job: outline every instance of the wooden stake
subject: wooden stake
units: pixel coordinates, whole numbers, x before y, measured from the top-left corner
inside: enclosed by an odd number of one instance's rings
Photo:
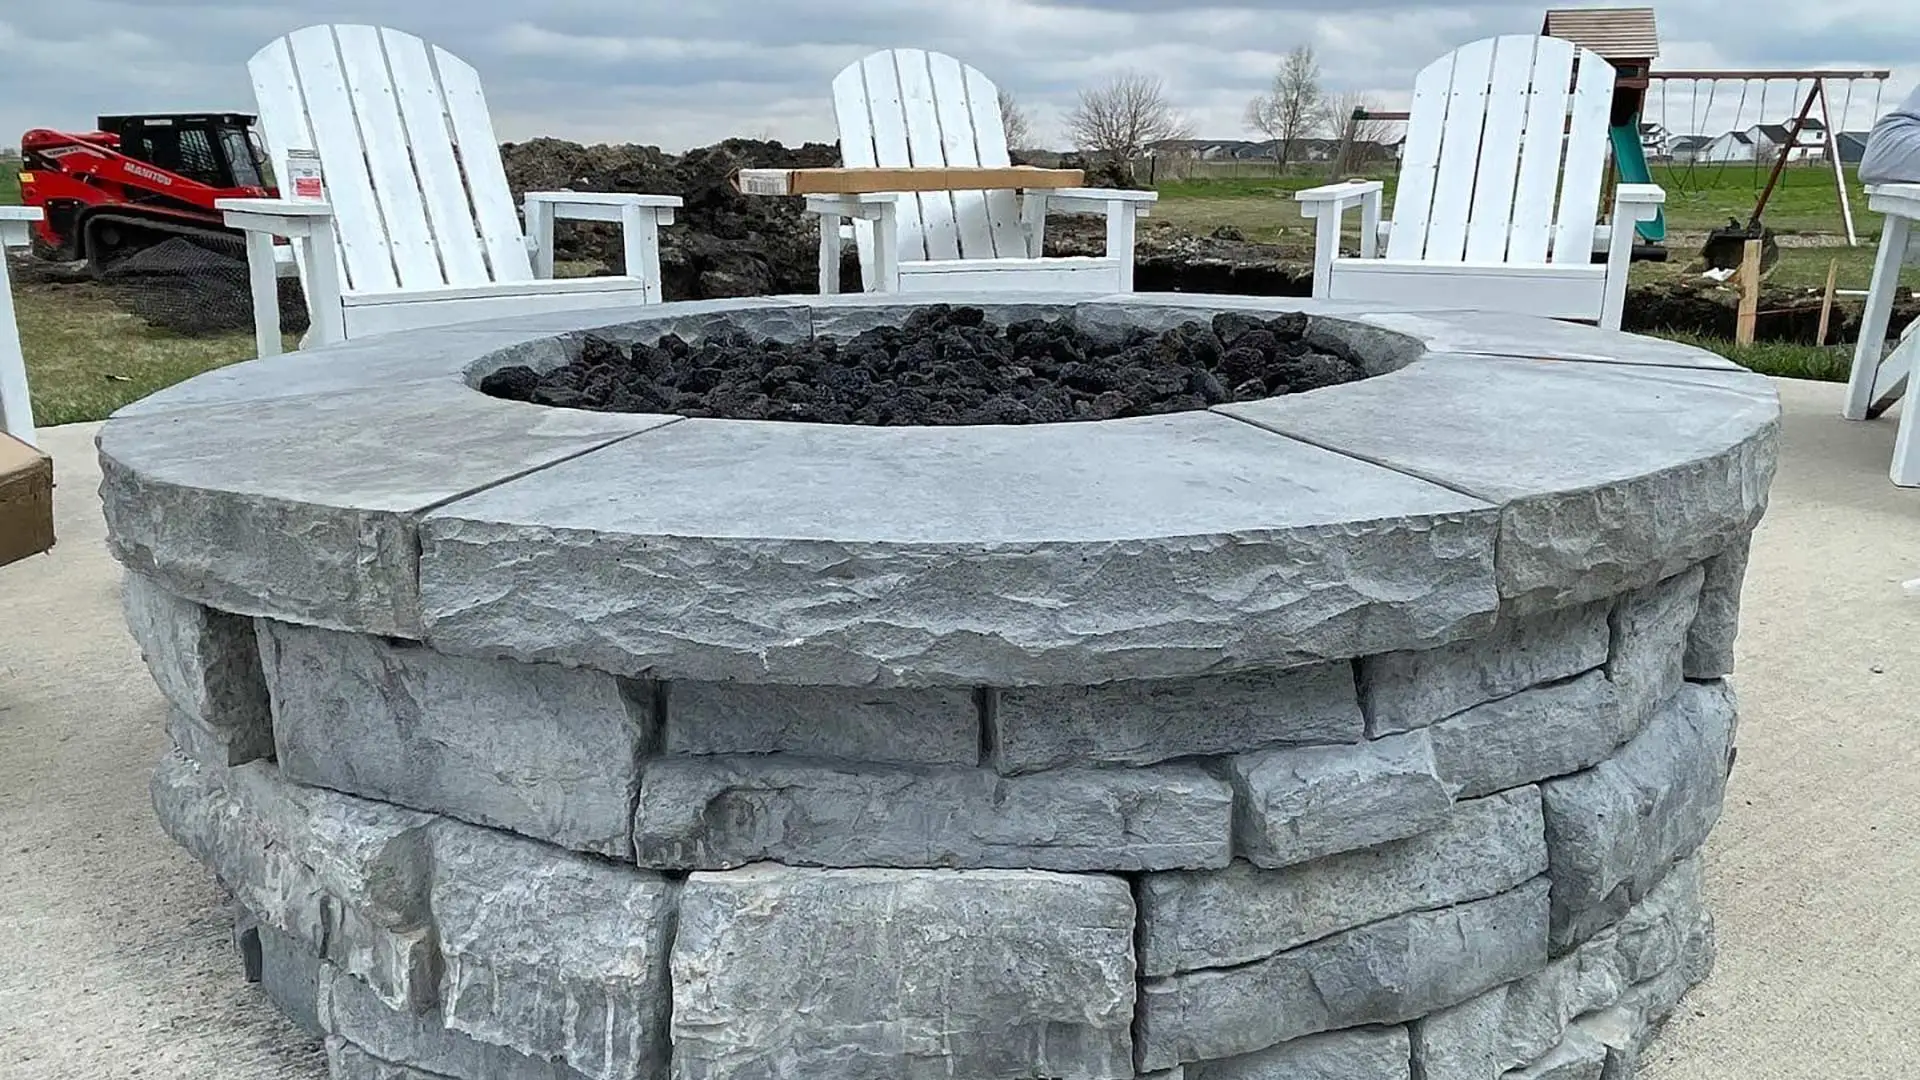
[[[1828,332],[1836,291],[1838,259],[1832,259],[1830,263],[1824,289],[1816,340],[1816,345],[1824,346]]]
[[[1744,241],[1742,262],[1739,273],[1741,289],[1736,325],[1735,342],[1739,345],[1752,345],[1755,339],[1759,297],[1762,242],[1756,239]]]

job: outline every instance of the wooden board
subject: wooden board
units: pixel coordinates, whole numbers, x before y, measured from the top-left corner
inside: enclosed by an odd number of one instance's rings
[[[53,479],[52,461],[47,455],[4,433],[0,433],[0,566],[49,550],[55,543],[52,499]]]
[[[1044,169],[1021,166],[1001,167],[835,168],[797,169],[741,169],[736,175],[736,189],[749,195],[858,194],[969,191],[1007,189],[1059,189],[1084,187],[1084,171],[1073,169]]]

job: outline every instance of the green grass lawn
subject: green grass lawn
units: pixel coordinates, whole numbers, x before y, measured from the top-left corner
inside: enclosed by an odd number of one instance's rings
[[[1163,201],[1155,210],[1170,220],[1212,220],[1223,224],[1229,216],[1254,240],[1253,232],[1293,231],[1310,224],[1299,216],[1299,206],[1285,195],[1328,182],[1317,170],[1311,174],[1166,181],[1157,186]],[[1666,220],[1670,231],[1703,233],[1726,224],[1730,216],[1745,223],[1766,180],[1766,171],[1754,172],[1751,165],[1660,165],[1653,167],[1653,180],[1667,191]],[[1838,194],[1830,167],[1797,165],[1786,168],[1767,205],[1764,220],[1776,233],[1845,235]],[[1847,182],[1857,230],[1862,240],[1878,240],[1879,216],[1866,210],[1864,193],[1856,177],[1849,173]],[[1393,171],[1377,171],[1373,175],[1385,183],[1384,200],[1390,211],[1396,188]]]

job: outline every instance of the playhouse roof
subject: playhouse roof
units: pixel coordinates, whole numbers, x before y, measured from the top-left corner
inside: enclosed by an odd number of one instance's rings
[[[1543,35],[1566,39],[1593,51],[1609,61],[1628,60],[1650,61],[1660,55],[1654,9],[1642,7],[1609,9],[1560,9],[1547,11],[1542,31]]]

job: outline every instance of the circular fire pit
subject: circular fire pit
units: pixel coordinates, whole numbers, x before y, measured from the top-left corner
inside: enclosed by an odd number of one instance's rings
[[[127,569],[127,618],[174,713],[152,791],[161,823],[232,890],[248,971],[328,1046],[335,1077],[727,1078],[1320,1077],[1408,1080],[1629,1076],[1641,1044],[1712,963],[1698,851],[1719,812],[1736,720],[1728,676],[1746,548],[1773,474],[1778,407],[1766,381],[1688,347],[1542,320],[1248,297],[950,297],[940,313],[880,296],[665,304],[621,323],[597,311],[395,335],[216,371],[123,409],[99,436],[111,546]],[[892,350],[841,364],[860,335]]]

